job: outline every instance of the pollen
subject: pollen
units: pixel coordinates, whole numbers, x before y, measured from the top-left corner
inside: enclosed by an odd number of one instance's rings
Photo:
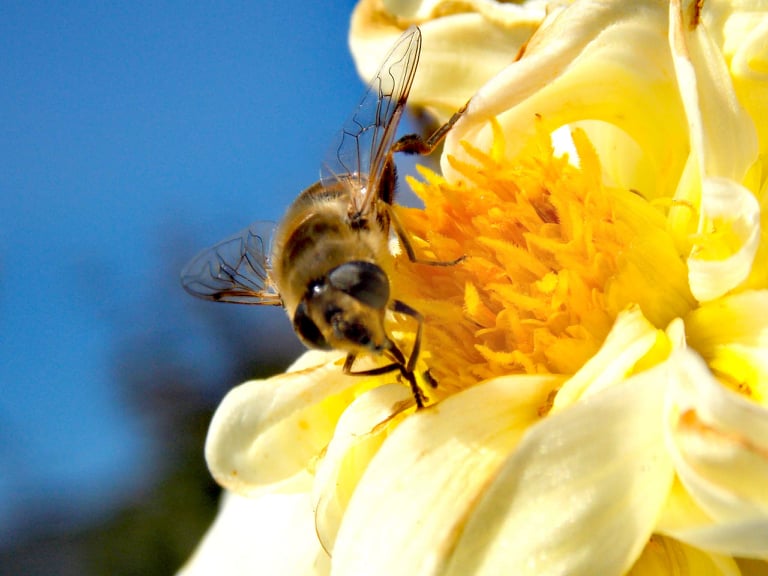
[[[506,159],[503,135],[495,125],[495,140],[489,154],[465,144],[471,162],[448,159],[463,178],[453,183],[420,166],[421,179],[410,178],[409,183],[424,204],[424,209],[397,207],[398,213],[419,256],[444,261],[466,257],[454,266],[430,266],[411,262],[402,255],[397,257],[392,281],[398,297],[424,314],[424,329],[421,357],[438,383],[439,394],[447,394],[493,377],[508,374],[573,374],[599,349],[619,312],[632,304],[639,305],[648,319],[662,327],[695,305],[688,288],[685,263],[666,229],[665,215],[636,191],[605,186],[598,157],[584,134],[576,130],[572,135],[578,156],[578,167],[565,156],[556,156],[547,133],[534,138],[516,159]]]

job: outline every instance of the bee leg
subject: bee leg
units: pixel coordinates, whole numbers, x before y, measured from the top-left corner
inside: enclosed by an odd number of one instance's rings
[[[428,155],[433,152],[438,145],[445,137],[466,110],[467,104],[463,106],[443,125],[436,130],[429,138],[425,139],[416,134],[412,134],[404,136],[397,141],[391,148],[390,152],[402,152],[410,154]]]
[[[393,311],[412,316],[418,321],[418,325],[414,347],[409,358],[407,364],[401,350],[390,339],[388,352],[394,357],[396,365],[400,371],[401,376],[407,380],[410,386],[416,402],[417,408],[422,409],[425,405],[426,397],[416,381],[414,370],[416,362],[418,358],[420,347],[422,328],[422,317],[420,313],[409,306],[400,301],[395,300],[390,307]]]
[[[404,314],[413,318],[418,323],[414,344],[410,356],[404,366],[406,371],[411,373],[414,371],[420,351],[423,323],[423,316],[419,312],[403,302],[399,300],[394,300],[389,308],[394,312]]]
[[[388,211],[391,223],[406,254],[411,262],[421,264],[433,266],[452,266],[457,264],[466,259],[466,254],[460,257],[449,261],[431,260],[421,259],[417,257],[404,228],[396,215],[394,210],[390,209]]]
[[[388,373],[399,370],[402,377],[407,380],[411,388],[418,409],[424,408],[425,403],[424,394],[418,386],[414,374],[406,369],[402,362],[393,362],[389,364],[371,369],[360,371],[352,371],[352,366],[356,357],[354,354],[347,354],[343,368],[343,372],[350,375],[357,376],[374,376]],[[396,348],[394,348],[401,358],[403,354]]]
[[[353,371],[352,366],[356,358],[356,355],[351,353],[347,355],[343,368],[343,373],[355,376],[374,376],[389,373],[401,369],[401,365],[395,362],[382,366],[371,369],[369,369],[358,371]]]
[[[409,383],[414,397],[417,405],[417,409],[422,409],[425,405],[425,399],[424,394],[418,385],[415,376],[413,372],[408,372],[401,366],[400,368],[401,374]]]
[[[420,408],[424,406],[425,397],[423,392],[419,387],[415,377],[414,372],[420,352],[423,328],[423,316],[416,310],[403,302],[399,300],[394,300],[390,306],[391,311],[411,316],[417,323],[417,328],[413,348],[406,364],[404,361],[401,367],[401,374],[410,384],[418,406]],[[436,382],[426,370],[425,376],[430,385],[435,387]],[[401,356],[403,355],[396,349]]]

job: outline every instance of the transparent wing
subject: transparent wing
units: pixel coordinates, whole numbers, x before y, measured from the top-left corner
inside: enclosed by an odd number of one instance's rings
[[[201,252],[184,267],[181,274],[181,282],[186,291],[195,296],[209,300],[245,304],[268,305],[281,305],[281,300],[269,276],[269,257],[275,224],[271,222],[256,222],[244,230]]]
[[[383,167],[395,138],[397,128],[416,72],[421,46],[421,34],[419,29],[413,25],[397,41],[369,86],[359,105],[332,143],[321,169],[321,182],[328,186],[339,180],[357,180],[361,185],[355,188],[365,193],[368,182],[378,182]],[[373,198],[361,199],[360,204],[370,203]]]

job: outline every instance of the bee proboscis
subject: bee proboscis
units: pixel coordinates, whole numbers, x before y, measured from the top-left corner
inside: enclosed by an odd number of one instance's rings
[[[428,154],[434,149],[462,114],[463,108],[426,140],[412,134],[395,141],[396,132],[415,75],[421,47],[421,32],[413,26],[398,39],[354,112],[333,143],[322,166],[320,180],[302,192],[291,205],[279,226],[260,221],[197,255],[182,271],[182,285],[193,295],[214,301],[263,305],[283,305],[299,338],[309,347],[346,351],[345,373],[371,375],[397,371],[409,382],[418,407],[423,407],[425,398],[413,374],[420,349],[423,318],[420,313],[405,303],[391,297],[389,279],[381,264],[384,258],[392,258],[388,248],[391,225],[411,262],[434,265],[453,265],[462,258],[447,262],[419,260],[392,208],[396,182],[393,152]],[[408,358],[390,337],[384,327],[387,312],[408,315],[417,325],[413,347]],[[361,353],[385,356],[390,363],[370,370],[353,372],[354,359]]]

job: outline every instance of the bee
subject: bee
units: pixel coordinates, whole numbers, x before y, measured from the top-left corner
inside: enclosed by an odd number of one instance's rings
[[[374,375],[397,371],[410,384],[417,406],[424,407],[425,397],[413,374],[420,351],[423,316],[408,304],[391,297],[389,279],[381,264],[392,255],[389,250],[390,229],[394,230],[407,257],[414,263],[442,266],[457,264],[463,257],[449,262],[418,259],[392,207],[397,182],[393,153],[430,154],[463,113],[464,107],[427,139],[412,134],[395,141],[395,136],[417,68],[421,47],[421,32],[413,26],[398,39],[352,115],[333,142],[322,168],[320,180],[299,194],[278,226],[260,221],[197,255],[182,271],[182,286],[191,294],[211,301],[283,306],[299,338],[310,348],[343,350],[347,353],[343,370],[349,374]],[[408,358],[387,332],[384,321],[388,313],[404,314],[417,323],[414,342]],[[363,371],[353,371],[353,364],[359,354],[379,355],[389,360],[386,365]]]

